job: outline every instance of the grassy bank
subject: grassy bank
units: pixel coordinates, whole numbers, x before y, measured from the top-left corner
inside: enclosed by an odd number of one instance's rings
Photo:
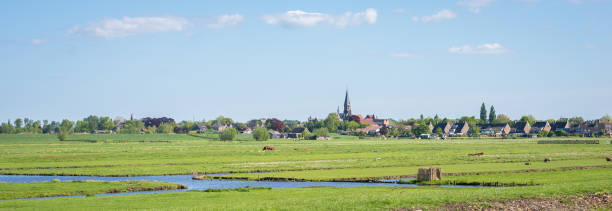
[[[64,196],[81,195],[90,195],[106,193],[111,193],[134,192],[143,191],[166,190],[185,189],[186,187],[181,185],[163,182],[135,181],[108,182],[98,181],[69,181],[63,182],[58,180],[51,182],[27,183],[0,183],[0,200],[5,199],[33,198],[40,197]]]

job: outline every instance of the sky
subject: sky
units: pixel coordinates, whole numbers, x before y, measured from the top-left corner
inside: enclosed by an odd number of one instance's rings
[[[180,120],[208,120],[223,115],[238,121],[274,117],[281,119],[306,120],[309,116],[323,118],[343,104],[345,90],[349,90],[353,113],[374,114],[384,118],[405,119],[437,115],[444,117],[478,116],[481,102],[514,119],[529,114],[541,119],[581,116],[587,119],[595,119],[612,112],[612,0],[491,0],[419,1],[159,1],[149,0],[113,1],[54,1],[6,0],[0,8],[0,81],[4,89],[0,104],[0,119],[30,118],[40,120],[82,119],[88,115],[134,117],[170,117]]]

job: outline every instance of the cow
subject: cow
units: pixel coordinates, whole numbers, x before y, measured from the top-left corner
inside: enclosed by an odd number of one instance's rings
[[[548,157],[544,159],[544,162],[550,162],[553,160],[549,157]]]
[[[273,150],[276,148],[272,146],[265,146],[263,149],[263,151],[269,150]]]
[[[469,154],[467,155],[471,157],[472,156],[482,156],[485,154],[482,152],[478,152],[480,153]]]

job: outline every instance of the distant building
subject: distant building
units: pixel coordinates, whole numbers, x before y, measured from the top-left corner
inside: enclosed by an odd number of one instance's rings
[[[199,133],[205,133],[208,129],[205,123],[198,123],[200,124],[196,124],[190,129],[193,131],[197,131]]]
[[[495,124],[479,124],[481,134],[485,135],[494,136],[499,136],[506,135],[510,133],[511,129],[508,123],[499,123]]]
[[[461,122],[453,124],[453,125],[449,131],[449,133],[450,135],[459,136],[467,134],[469,130],[469,124],[466,122]]]
[[[564,130],[568,132],[569,132],[570,128],[570,125],[568,120],[564,120],[566,121],[558,121],[554,123],[551,129],[553,131]]]
[[[453,123],[449,122],[442,122],[437,124],[436,124],[433,130],[433,134],[434,133],[439,129],[441,130],[443,134],[449,134],[450,131],[453,125]]]
[[[551,130],[551,126],[548,121],[545,121],[541,122],[535,122],[531,127],[530,133],[536,134],[542,131],[550,132]]]
[[[523,121],[524,122],[519,122],[515,123],[511,130],[511,133],[516,134],[520,134],[524,135],[529,134],[530,130],[531,130],[531,126],[530,126],[529,122]]]

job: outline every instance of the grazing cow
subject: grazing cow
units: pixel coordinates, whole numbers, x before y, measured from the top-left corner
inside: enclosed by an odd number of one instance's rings
[[[468,154],[468,156],[471,156],[469,157],[474,156],[481,156],[485,154],[483,152],[479,152],[479,153],[472,154]]]
[[[531,165],[530,162],[526,162],[526,163],[523,164],[525,165]]]
[[[276,149],[272,146],[266,146],[262,149],[265,151],[268,150],[272,150]]]
[[[611,157],[607,157],[606,160],[607,161],[612,161],[612,158]]]
[[[548,157],[544,159],[544,162],[550,162],[553,160],[549,157]]]

